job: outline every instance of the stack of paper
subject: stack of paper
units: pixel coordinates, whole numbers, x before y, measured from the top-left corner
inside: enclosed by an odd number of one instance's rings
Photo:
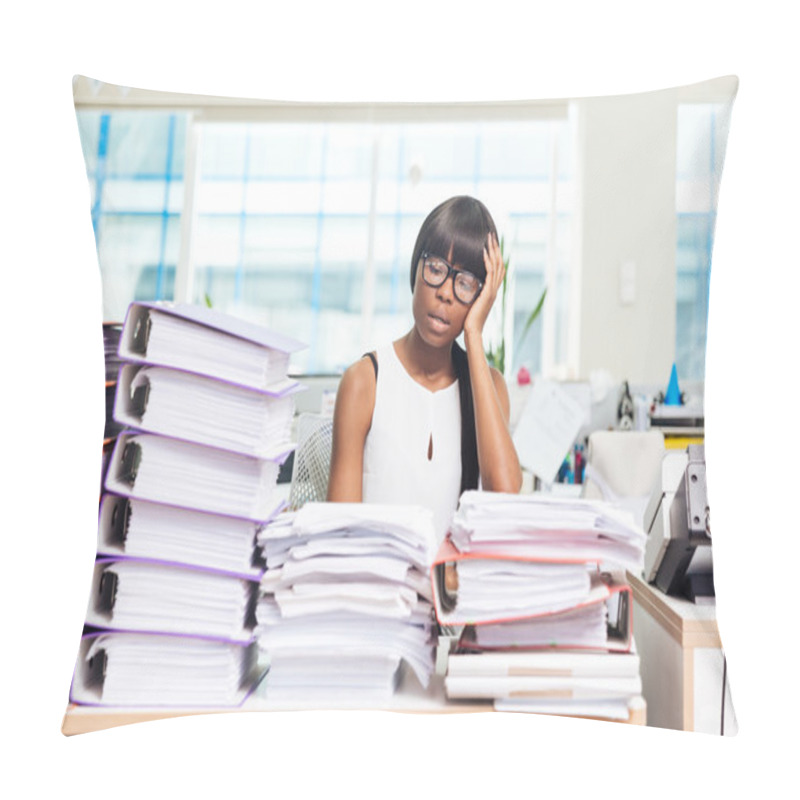
[[[605,649],[609,647],[609,636],[608,632],[609,618],[607,602],[592,602],[594,596],[606,600],[609,588],[599,574],[592,575],[594,585],[588,602],[560,612],[544,614],[507,622],[467,626],[461,641],[462,647],[485,650],[543,648],[559,646]]]
[[[583,603],[588,598],[590,589],[590,576],[584,564],[546,564],[527,561],[502,559],[465,559],[458,564],[458,609],[461,616],[474,622],[492,622],[504,617],[513,618],[553,612]]]
[[[450,698],[496,699],[498,707],[544,713],[567,713],[614,718],[627,717],[629,704],[642,693],[637,656],[632,650],[632,602],[624,577],[624,569],[641,570],[645,536],[629,515],[602,501],[573,500],[548,496],[466,492],[462,497],[451,526],[450,538],[443,543],[434,562],[433,579],[437,617],[442,625],[465,625],[455,650],[448,657],[445,689]]]
[[[484,698],[514,702],[514,710],[522,710],[553,713],[546,705],[556,700],[567,713],[600,716],[598,704],[602,702],[612,717],[625,716],[630,701],[641,694],[641,681],[639,673],[639,656],[635,653],[596,653],[565,651],[489,653],[451,656],[445,685],[450,698]]]
[[[228,705],[239,702],[255,686],[257,654],[254,634],[255,604],[264,567],[255,540],[258,529],[282,509],[275,492],[279,467],[292,448],[288,442],[296,383],[286,376],[289,354],[300,345],[270,332],[199,307],[132,303],[120,336],[120,355],[131,362],[120,369],[114,408],[116,421],[129,427],[119,436],[106,473],[98,530],[98,554],[85,624],[94,631],[80,651],[71,694],[73,701],[117,705]]]
[[[534,494],[522,495],[468,491],[463,494],[451,526],[452,541],[460,551],[478,554],[499,551],[518,557],[557,562],[593,562],[599,565],[607,564],[639,573],[643,566],[643,554],[646,535],[630,513],[603,501],[557,497]]]
[[[358,504],[309,503],[293,515],[288,515],[263,529],[258,536],[268,567],[261,583],[262,596],[256,608],[258,644],[270,660],[265,689],[268,701],[288,704],[378,702],[392,696],[402,661],[408,664],[422,686],[427,686],[433,669],[432,610],[429,570],[437,542],[431,511],[422,508]]]

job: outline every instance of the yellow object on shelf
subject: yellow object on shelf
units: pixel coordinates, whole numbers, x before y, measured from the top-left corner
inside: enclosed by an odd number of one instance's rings
[[[695,444],[704,444],[704,436],[702,435],[687,436],[681,435],[665,435],[664,444],[666,449],[679,450],[685,450],[688,445]]]

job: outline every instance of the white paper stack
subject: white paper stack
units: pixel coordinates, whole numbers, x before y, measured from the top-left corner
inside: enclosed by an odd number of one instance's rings
[[[517,618],[549,613],[573,607],[587,600],[591,586],[590,575],[584,564],[546,564],[523,561],[492,559],[461,560],[458,565],[458,609],[461,616],[474,622],[493,622],[501,618]]]
[[[633,652],[631,595],[623,571],[642,569],[645,535],[629,515],[604,502],[535,495],[509,495],[474,491],[463,494],[451,526],[451,534],[435,558],[434,579],[436,613],[441,624],[465,624],[455,651],[448,655],[445,689],[450,698],[494,699],[498,708],[544,713],[568,713],[611,718],[627,717],[631,703],[637,702],[641,693],[638,656]]]
[[[496,552],[501,549],[505,554],[556,562],[590,562],[639,573],[643,566],[643,557],[646,534],[629,513],[603,501],[557,497],[535,494],[510,494],[469,491],[463,494],[451,526],[452,541],[459,551],[478,554]]]
[[[120,335],[119,356],[131,362],[121,367],[115,402],[115,419],[129,426],[118,438],[106,473],[98,530],[98,558],[86,619],[87,627],[101,630],[81,652],[73,684],[73,700],[106,704],[228,705],[240,701],[255,686],[254,608],[263,565],[254,539],[259,528],[283,508],[276,491],[279,467],[293,447],[288,443],[296,382],[287,377],[289,354],[301,345],[267,330],[200,307],[132,303]]]
[[[605,602],[591,602],[556,613],[549,613],[508,622],[469,626],[462,643],[466,646],[469,641],[479,650],[546,648],[564,646],[594,649],[608,649],[608,609]]]
[[[257,537],[269,566],[260,584],[263,595],[256,606],[258,644],[270,661],[265,687],[267,701],[292,705],[377,702],[388,699],[394,690],[401,662],[406,662],[422,686],[427,686],[433,669],[432,610],[429,570],[437,541],[431,511],[422,508],[358,504],[309,503],[293,515],[289,515],[264,528]]]
[[[449,661],[445,687],[450,698],[484,698],[515,702],[514,710],[540,711],[541,705],[558,700],[561,706],[572,707],[572,713],[582,713],[588,716],[598,715],[597,703],[601,701],[615,710],[614,717],[629,707],[631,701],[640,696],[642,687],[639,672],[639,656],[635,653],[594,653],[567,651],[486,653],[452,656]]]

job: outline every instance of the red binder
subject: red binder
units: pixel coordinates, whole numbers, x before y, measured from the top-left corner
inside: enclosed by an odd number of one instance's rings
[[[596,571],[590,573],[591,587],[583,602],[534,614],[501,614],[494,618],[475,620],[458,611],[458,594],[448,590],[445,581],[445,569],[447,565],[454,565],[471,560],[501,560],[545,563],[537,560],[512,557],[502,553],[492,554],[461,553],[447,538],[442,544],[432,565],[431,575],[437,621],[442,625],[466,625],[459,642],[459,647],[469,650],[541,649],[554,647],[576,649],[593,649],[628,653],[632,646],[632,596],[623,574]],[[605,638],[589,645],[571,640],[572,621],[579,610],[597,608],[600,613],[605,606],[607,615]],[[536,631],[543,623],[556,632],[544,643],[524,644],[528,640],[536,637]],[[495,638],[505,643],[486,646],[478,642],[483,632],[488,631],[490,626],[493,634],[501,634]]]

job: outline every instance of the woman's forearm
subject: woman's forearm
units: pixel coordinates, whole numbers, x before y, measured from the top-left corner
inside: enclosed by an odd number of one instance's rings
[[[476,332],[465,331],[464,336],[468,359],[474,406],[478,457],[482,486],[484,490],[515,493],[519,491],[522,481],[519,461],[509,430],[509,398],[504,382],[500,378],[496,383],[484,353],[482,335]]]

